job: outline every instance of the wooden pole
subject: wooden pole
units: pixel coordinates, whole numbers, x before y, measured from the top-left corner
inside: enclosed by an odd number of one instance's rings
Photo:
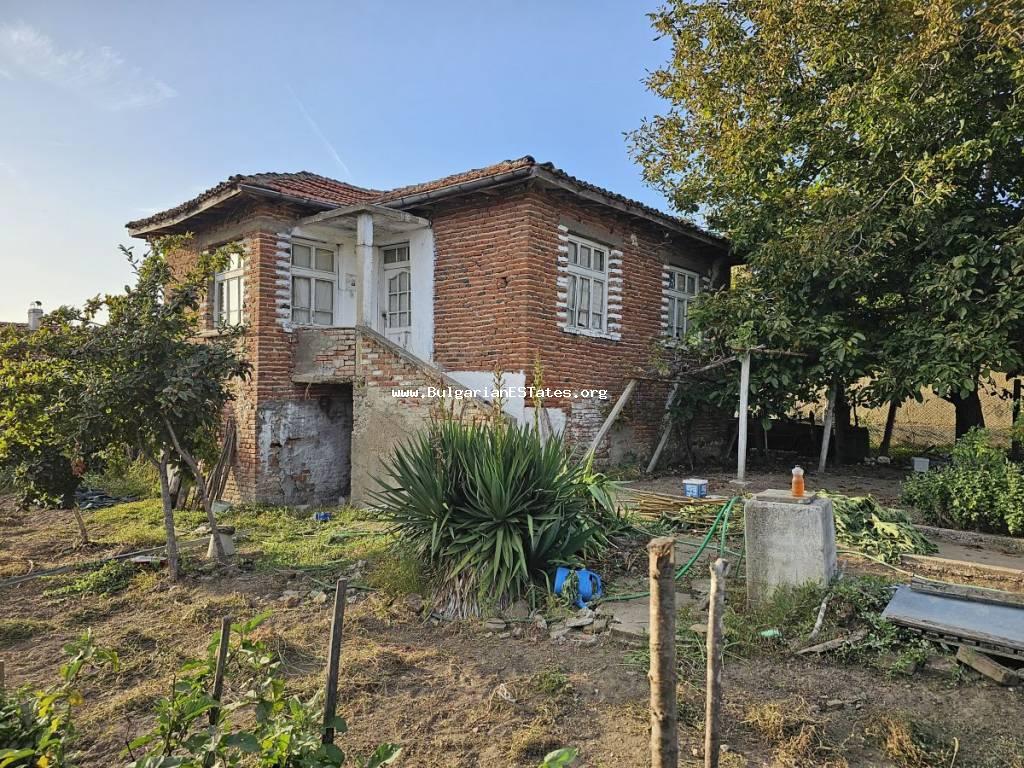
[[[223,694],[223,686],[228,653],[232,619],[229,615],[221,618],[221,627],[213,687],[212,698],[218,702],[218,706],[211,708],[209,715],[210,724],[215,725],[219,714],[219,703]]]
[[[339,579],[337,583],[329,644],[329,652],[325,696],[323,730],[323,744],[333,744],[335,733],[333,724],[335,719],[337,706],[337,690],[339,675],[340,652],[342,639],[347,586],[347,580]]]
[[[738,417],[737,473],[735,482],[740,484],[745,483],[748,429],[747,420],[749,401],[751,354],[749,350],[741,356],[741,368]]]
[[[615,422],[628,401],[631,397],[636,386],[636,379],[630,379],[627,383],[623,391],[606,419],[595,436],[588,449],[587,453],[592,454],[596,451],[602,441]]]
[[[673,421],[671,417],[671,409],[679,384],[675,383],[672,387],[666,400],[665,411],[663,418],[664,428],[658,443],[646,469],[646,474],[651,474],[654,470],[667,443],[671,435],[673,425]]]
[[[723,638],[724,632],[723,624],[725,601],[727,562],[719,557],[710,567],[711,578],[710,582],[709,613],[707,636],[706,709],[705,720],[705,768],[718,768],[721,736],[721,710],[722,696],[721,692],[724,642]]]
[[[674,570],[674,539],[669,536],[652,540],[648,545],[650,592],[650,672],[651,768],[678,768],[678,749],[676,680],[677,676],[675,639],[676,619]]]
[[[837,395],[837,384],[834,383],[830,390],[824,419],[822,440],[819,458],[818,472],[822,473],[825,471],[835,412],[835,407]]]

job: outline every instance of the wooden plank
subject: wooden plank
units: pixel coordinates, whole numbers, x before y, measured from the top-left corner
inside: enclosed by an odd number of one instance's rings
[[[1001,685],[1006,686],[1017,686],[1021,681],[1021,677],[1017,672],[1004,666],[988,656],[970,647],[960,646],[956,655],[957,661],[967,665]]]
[[[717,558],[710,568],[709,614],[707,633],[705,738],[704,746],[705,758],[705,768],[718,768],[719,764],[721,737],[722,680],[724,661],[724,617],[726,590],[725,582],[728,564],[723,558]]]
[[[651,768],[678,768],[676,628],[674,541],[670,536],[651,540],[648,545],[650,594],[649,603],[650,616],[649,631],[650,668],[649,675],[650,682]]]
[[[746,482],[745,478],[746,462],[747,455],[748,417],[750,381],[751,354],[748,349],[741,358],[741,369],[738,414],[738,427],[737,464],[736,483],[742,484]]]
[[[337,706],[337,691],[340,663],[340,655],[343,631],[345,606],[347,593],[347,579],[338,579],[336,587],[336,591],[329,643],[328,665],[325,692],[323,731],[323,744],[333,744],[335,735],[334,723]]]
[[[594,438],[587,451],[588,454],[593,454],[612,427],[627,403],[631,397],[636,386],[636,379],[630,379],[605,421]]]
[[[818,473],[824,473],[826,466],[832,429],[834,420],[835,406],[837,395],[837,385],[833,384],[830,390],[824,420],[822,441],[820,451],[818,469]]]
[[[1007,592],[1005,591],[930,580],[914,576],[911,582],[911,587],[914,591],[919,592],[1001,605],[1009,605],[1024,608],[1024,594]]]

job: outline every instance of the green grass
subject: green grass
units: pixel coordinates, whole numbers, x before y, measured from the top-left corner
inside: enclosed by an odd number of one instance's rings
[[[236,526],[239,550],[259,553],[255,559],[256,568],[294,568],[339,571],[361,561],[366,562],[357,581],[394,596],[427,590],[419,559],[390,535],[384,525],[367,518],[361,511],[349,507],[331,509],[332,520],[322,523],[314,520],[312,509],[300,512],[290,508],[258,505],[238,505],[217,517],[222,524]],[[159,546],[165,542],[161,502],[156,499],[121,504],[89,513],[87,521],[91,534],[97,541],[137,549]],[[176,529],[180,538],[189,538],[189,532],[206,521],[205,514],[199,511],[175,511]]]
[[[128,587],[137,571],[136,567],[132,564],[124,561],[109,561],[98,568],[71,580],[59,587],[45,590],[44,595],[50,597],[60,597],[86,594],[101,595],[110,595],[122,591]]]
[[[131,502],[96,510],[86,513],[86,523],[92,538],[103,543],[117,544],[138,549],[159,546],[165,542],[162,506],[160,499],[149,499],[144,501]],[[176,529],[179,537],[184,537],[197,526],[206,521],[203,511],[180,510],[175,512]]]
[[[569,690],[571,686],[568,676],[558,668],[551,667],[541,670],[532,677],[530,683],[531,687],[538,692],[549,696],[556,697]]]
[[[38,634],[52,630],[52,625],[47,622],[29,619],[0,619],[0,643],[8,643],[28,639]]]

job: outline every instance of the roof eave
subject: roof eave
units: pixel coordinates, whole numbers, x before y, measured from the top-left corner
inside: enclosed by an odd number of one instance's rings
[[[241,194],[241,187],[235,187],[205,200],[195,208],[142,226],[134,227],[128,225],[129,235],[133,237],[145,237],[149,235],[156,234],[163,230],[181,223],[195,216],[219,205]]]

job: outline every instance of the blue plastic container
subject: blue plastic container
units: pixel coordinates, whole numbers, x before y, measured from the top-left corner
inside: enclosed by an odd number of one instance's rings
[[[331,512],[327,511],[319,511],[314,514],[314,519],[318,522],[327,522],[331,520]]]
[[[603,595],[603,588],[600,576],[596,573],[587,569],[571,569],[567,567],[559,567],[556,571],[553,588],[556,595],[561,595],[566,581],[571,573],[575,573],[577,577],[577,605],[581,608],[586,607],[587,603],[599,598]]]
[[[705,498],[708,494],[708,482],[706,479],[694,478],[683,479],[684,493],[687,497],[696,498]]]

